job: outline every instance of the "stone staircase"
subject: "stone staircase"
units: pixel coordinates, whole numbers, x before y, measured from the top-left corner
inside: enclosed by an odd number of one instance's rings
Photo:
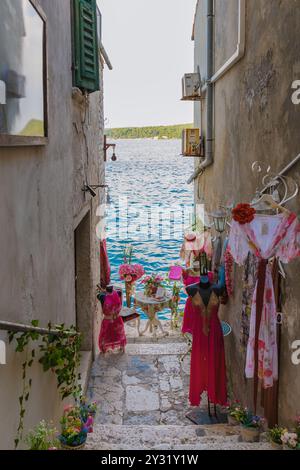
[[[133,324],[126,326],[128,342],[125,354],[112,354],[106,357],[99,356],[92,366],[87,398],[99,401],[99,412],[97,416],[93,434],[88,436],[87,450],[168,450],[271,449],[266,441],[253,444],[248,444],[240,441],[238,428],[224,424],[194,425],[185,417],[190,410],[188,403],[189,367],[189,355],[181,360],[188,347],[178,332],[171,331],[168,337],[155,340],[150,336],[138,338]],[[201,407],[206,412],[205,398]]]
[[[89,436],[87,446],[87,450],[270,450],[271,446],[265,441],[257,443],[247,443],[241,442],[237,430],[227,425],[220,425],[198,426],[190,425],[186,426],[174,425],[141,426],[137,425],[95,425],[94,433]]]

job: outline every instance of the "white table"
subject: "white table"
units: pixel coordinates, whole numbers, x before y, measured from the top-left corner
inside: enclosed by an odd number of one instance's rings
[[[137,292],[134,299],[135,305],[140,307],[145,314],[147,315],[148,319],[145,330],[141,332],[138,325],[138,330],[139,336],[143,336],[150,328],[150,333],[153,333],[153,337],[156,338],[156,331],[158,327],[163,335],[168,337],[169,333],[163,330],[162,323],[157,317],[157,313],[165,309],[170,307],[171,294],[166,294],[164,299],[156,299],[153,297],[148,297],[142,292]]]

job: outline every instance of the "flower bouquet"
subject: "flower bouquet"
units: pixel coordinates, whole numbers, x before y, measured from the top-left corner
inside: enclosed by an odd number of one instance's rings
[[[80,415],[83,422],[85,423],[90,422],[88,423],[92,426],[97,412],[97,408],[98,408],[97,402],[87,403],[87,402],[86,398],[82,396],[79,403]],[[92,432],[92,429],[91,431],[88,432]]]
[[[283,441],[282,442],[282,437],[287,431],[287,429],[280,427],[276,425],[276,426],[270,429],[269,428],[268,435],[269,439],[272,446],[276,449],[282,449]]]
[[[295,432],[289,432],[287,431],[283,433],[281,437],[281,440],[286,450],[293,450],[300,449],[300,444],[297,433]]]
[[[265,419],[259,416],[253,415],[249,410],[245,409],[245,414],[242,418],[240,422],[241,422],[241,437],[244,442],[258,442],[260,438],[260,433],[265,423]]]
[[[131,295],[132,297],[135,282],[141,278],[144,274],[144,268],[139,264],[131,264],[133,248],[129,246],[124,249],[124,254],[123,258],[125,263],[121,265],[119,269],[119,276],[121,280],[125,281],[126,299],[126,304],[129,309],[131,306]]]
[[[83,420],[81,407],[77,405],[70,405],[65,408],[63,416],[60,421],[61,425],[61,433],[59,437],[60,442],[63,449],[68,450],[78,450],[84,447],[87,439],[87,434],[92,431],[92,422],[89,416],[86,421]]]
[[[164,286],[164,279],[161,275],[155,274],[151,274],[153,275],[148,275],[143,278],[141,282],[144,286],[144,294],[148,297],[155,297],[157,293],[159,287],[163,288]]]
[[[289,432],[286,428],[284,431],[281,436],[281,440],[283,445],[284,450],[300,450],[300,416],[295,417],[295,427],[292,432]]]
[[[233,400],[235,401],[230,402],[228,406],[227,405],[228,419],[228,423],[233,426],[235,426],[239,424],[245,419],[246,415],[246,411],[243,407],[239,401]]]

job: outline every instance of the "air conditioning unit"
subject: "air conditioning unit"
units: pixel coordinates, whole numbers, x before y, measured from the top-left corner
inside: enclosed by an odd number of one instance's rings
[[[200,73],[191,73],[189,74],[185,74],[182,80],[182,100],[191,100],[195,101],[201,99],[201,78]]]
[[[199,157],[203,156],[203,139],[200,134],[200,128],[192,128],[183,130],[182,137],[182,155],[186,157]]]

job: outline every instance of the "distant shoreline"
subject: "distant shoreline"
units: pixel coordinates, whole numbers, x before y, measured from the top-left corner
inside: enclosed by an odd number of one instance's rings
[[[159,126],[138,127],[118,128],[105,129],[105,134],[109,137],[113,139],[122,139],[126,140],[133,139],[164,140],[170,140],[181,139],[182,131],[187,128],[190,128],[194,125],[190,124],[180,124],[182,125]]]

